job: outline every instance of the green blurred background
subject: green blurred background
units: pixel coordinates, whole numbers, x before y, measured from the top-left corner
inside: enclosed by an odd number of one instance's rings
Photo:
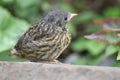
[[[59,1],[55,0],[0,0],[0,60],[3,61],[25,61],[25,60],[14,58],[8,55],[10,52],[10,51],[14,46],[21,35],[32,25],[38,22],[43,13],[55,4],[59,5],[61,8],[67,11],[72,12],[80,14],[72,20],[67,26],[69,29],[72,35],[72,41],[70,45],[59,58],[59,60],[65,63],[69,63],[83,65],[89,65],[108,66],[120,66],[120,61],[117,61],[116,59],[118,47],[110,45],[105,44],[94,40],[89,40],[84,38],[84,35],[90,34],[95,32],[99,30],[100,28],[92,23],[93,20],[101,20],[108,17],[120,17],[120,0],[57,0]]]

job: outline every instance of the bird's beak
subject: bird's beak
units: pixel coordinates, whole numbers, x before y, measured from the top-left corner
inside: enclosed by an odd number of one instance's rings
[[[68,21],[69,21],[74,17],[78,15],[79,14],[74,13],[70,13],[69,18],[68,16]]]

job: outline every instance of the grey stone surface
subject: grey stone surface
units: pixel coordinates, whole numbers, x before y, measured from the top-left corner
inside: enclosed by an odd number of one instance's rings
[[[0,80],[120,80],[120,68],[114,67],[104,67],[88,66],[71,65],[65,64],[47,64],[41,63],[25,62],[0,62]]]

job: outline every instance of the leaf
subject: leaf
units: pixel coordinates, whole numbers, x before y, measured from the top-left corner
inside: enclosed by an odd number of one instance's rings
[[[19,35],[23,35],[20,33],[22,33],[30,26],[26,21],[19,19],[15,18],[12,16],[10,14],[7,10],[1,7],[0,8],[0,53],[7,50],[11,49],[15,44],[17,41],[17,36]]]
[[[94,17],[95,19],[95,15],[96,16],[94,12],[90,11],[85,11],[87,12],[83,12],[78,15],[75,19],[75,23],[82,23],[82,24],[87,22],[93,19]]]
[[[117,32],[111,31],[102,30],[98,32],[97,33],[85,36],[85,38],[91,39],[99,41],[110,44],[114,44],[115,45],[120,44],[120,37],[117,36]]]
[[[15,1],[13,0],[0,0],[0,5],[6,5],[7,4],[8,5],[13,3]]]
[[[120,51],[119,51],[117,56],[117,60],[120,60]]]
[[[119,50],[119,46],[115,46],[111,45],[107,47],[105,51],[105,55],[107,56],[111,55],[115,53]]]
[[[85,7],[85,4],[81,1],[75,1],[73,4],[79,9],[81,9]]]
[[[20,8],[25,9],[32,5],[36,5],[34,4],[39,2],[36,0],[31,0],[27,1],[21,0],[16,0],[16,3]]]
[[[25,61],[27,60],[21,58],[15,57],[17,58],[10,56],[9,55],[9,51],[11,50],[7,50],[7,51],[2,52],[2,54],[0,54],[0,61]]]
[[[99,43],[96,41],[92,41],[80,38],[79,39],[74,42],[73,42],[71,46],[74,51],[79,51],[88,50],[89,51],[91,55],[95,56],[101,53],[101,51],[103,51],[104,50],[106,45],[102,43],[99,42]]]
[[[111,8],[106,8],[103,12],[103,14],[107,17],[114,17],[112,16],[116,17],[119,17],[120,16],[120,12],[119,7],[109,7]]]
[[[120,18],[107,18],[102,21],[98,21],[94,20],[93,23],[99,25],[103,30],[110,31],[120,31]]]
[[[82,51],[86,49],[86,44],[87,40],[85,39],[80,38],[78,39],[71,44],[72,49],[75,51]]]
[[[74,25],[72,23],[68,23],[70,24],[67,24],[67,27],[74,38],[77,34],[77,32]]]
[[[92,56],[96,56],[100,54],[105,48],[107,46],[105,44],[97,41],[91,41],[93,40],[89,41],[86,43],[86,45],[87,49],[90,53]]]
[[[73,7],[70,6],[70,4],[67,4],[63,2],[65,1],[62,2],[60,7],[64,10],[67,10],[71,12],[75,12],[74,11]]]
[[[39,7],[40,5],[41,7],[43,6],[39,4],[41,4],[41,0],[31,0],[27,1],[21,0],[17,0],[15,1],[14,10],[14,14],[18,17],[25,19],[31,22],[32,23],[33,23],[38,20],[39,16],[40,18],[40,13],[43,13],[38,10],[40,10]],[[44,5],[43,1],[42,2]]]

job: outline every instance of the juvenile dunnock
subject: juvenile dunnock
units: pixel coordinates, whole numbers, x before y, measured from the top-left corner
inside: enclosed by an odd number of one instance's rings
[[[59,10],[56,10],[49,12],[46,16],[40,19],[39,23],[29,28],[24,35],[21,36],[14,48],[11,52],[11,55],[16,56],[27,59],[31,61],[37,62],[40,61],[56,61],[56,60],[63,51],[67,48],[70,43],[71,39],[71,37],[70,33],[66,27],[66,25],[73,17],[77,15],[78,14],[73,14],[66,11]]]

